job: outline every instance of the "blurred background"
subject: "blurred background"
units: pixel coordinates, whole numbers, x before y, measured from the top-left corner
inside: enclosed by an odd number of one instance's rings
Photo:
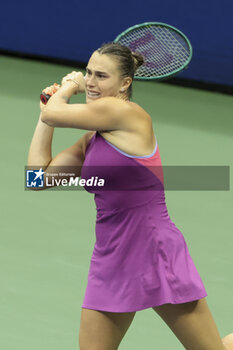
[[[59,0],[53,0],[43,3],[37,1],[31,2],[27,0],[14,1],[9,0],[1,4],[0,19],[0,48],[2,52],[25,56],[62,60],[69,62],[82,63],[86,64],[90,54],[104,42],[113,41],[117,35],[129,27],[139,23],[154,21],[167,23],[176,27],[186,34],[192,44],[194,51],[193,58],[188,70],[180,74],[178,78],[209,84],[217,84],[233,88],[233,61],[232,18],[233,4],[228,0],[217,1],[213,0],[197,0],[188,4],[183,0],[161,2],[152,0],[138,1],[132,2],[128,0],[114,3],[106,0],[96,2],[91,0],[87,2],[75,0],[70,0],[66,2]]]
[[[1,3],[0,20],[0,105],[1,114],[0,143],[1,171],[0,191],[1,195],[0,228],[0,274],[1,278],[0,299],[0,348],[6,350],[73,350],[78,349],[78,334],[82,303],[86,286],[90,259],[95,243],[95,221],[96,211],[93,196],[85,191],[25,191],[25,169],[30,144],[39,116],[39,97],[42,89],[56,82],[60,82],[63,76],[74,70],[83,70],[91,53],[103,43],[114,40],[117,35],[129,27],[138,23],[154,21],[167,23],[180,29],[191,41],[193,48],[193,58],[188,68],[176,77],[164,82],[134,81],[133,100],[139,104],[151,115],[163,165],[201,165],[232,166],[233,134],[233,44],[232,3],[228,0],[167,1],[163,2],[148,0],[140,1],[96,2],[66,1],[54,0],[44,3],[37,1],[9,0]],[[233,197],[231,187],[225,191],[166,191],[166,199],[169,215],[184,236],[191,254],[206,287],[208,295],[207,300],[222,337],[233,331],[232,320],[233,305],[232,252],[233,246],[232,221]],[[121,344],[119,349],[136,350],[143,349],[178,350],[184,348],[170,330],[151,308],[138,312],[131,326]],[[75,143],[87,130],[55,128],[52,149],[53,156]],[[84,103],[84,94],[71,97],[71,103]]]

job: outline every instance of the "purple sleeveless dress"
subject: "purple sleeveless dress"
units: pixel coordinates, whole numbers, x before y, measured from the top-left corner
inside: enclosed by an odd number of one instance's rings
[[[82,169],[81,177],[87,180],[93,177],[106,180],[104,187],[92,186],[84,186],[89,193],[94,193],[96,208],[96,241],[91,259],[86,290],[82,307],[90,309],[112,312],[133,312],[168,303],[177,304],[198,300],[207,296],[206,290],[189,253],[186,243],[182,234],[169,217],[165,201],[163,174],[159,150],[157,142],[153,154],[142,157],[128,155],[109,142],[96,132],[87,145],[85,159]]]

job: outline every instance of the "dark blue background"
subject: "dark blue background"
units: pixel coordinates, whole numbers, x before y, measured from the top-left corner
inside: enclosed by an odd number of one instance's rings
[[[46,1],[9,0],[1,3],[0,16],[0,50],[6,50],[29,54],[46,56],[54,58],[65,59],[80,62],[86,62],[94,49],[98,48],[102,43],[114,40],[117,35],[129,27],[135,24],[152,21],[164,22],[176,27],[185,33],[192,43],[193,49],[193,58],[188,70],[179,74],[179,77],[217,84],[233,85],[233,0],[202,0],[188,1],[178,0],[154,1],[150,0],[136,1],[122,1],[112,2],[105,0],[100,2],[91,0],[83,2],[76,0],[64,1],[56,0]]]

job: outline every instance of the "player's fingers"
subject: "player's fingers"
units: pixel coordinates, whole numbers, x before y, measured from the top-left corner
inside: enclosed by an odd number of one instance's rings
[[[61,82],[63,85],[66,81],[75,79],[75,78],[79,72],[80,73],[82,72],[73,71],[72,72],[68,74],[64,77],[63,78]]]
[[[71,80],[73,76],[72,74],[69,74],[67,75],[62,79],[61,84],[63,84],[69,80]]]
[[[60,85],[56,83],[54,83],[54,84],[42,90],[42,92],[40,96],[40,99],[43,104],[43,105],[47,104],[47,102],[52,95],[57,92],[57,91],[60,87]],[[41,111],[43,106],[41,104]]]
[[[54,84],[50,86],[45,88],[44,90],[43,88],[43,92],[46,94],[52,94],[56,92],[60,87],[60,85],[56,83],[54,83]]]
[[[56,83],[54,83],[52,92],[55,93],[60,87],[60,85]]]
[[[49,86],[42,90],[44,93],[49,94],[47,93],[52,92],[53,88],[53,85],[52,85],[50,86]]]

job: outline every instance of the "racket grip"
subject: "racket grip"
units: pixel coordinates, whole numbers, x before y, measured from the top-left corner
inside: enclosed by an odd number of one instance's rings
[[[56,93],[58,87],[59,89],[60,85],[56,83],[54,83],[53,88],[53,90],[49,93],[42,92],[40,95],[40,99],[43,104],[47,104],[48,101],[53,94]]]
[[[47,104],[47,103],[49,99],[52,95],[44,93],[43,91],[40,96],[40,99],[43,104]]]

